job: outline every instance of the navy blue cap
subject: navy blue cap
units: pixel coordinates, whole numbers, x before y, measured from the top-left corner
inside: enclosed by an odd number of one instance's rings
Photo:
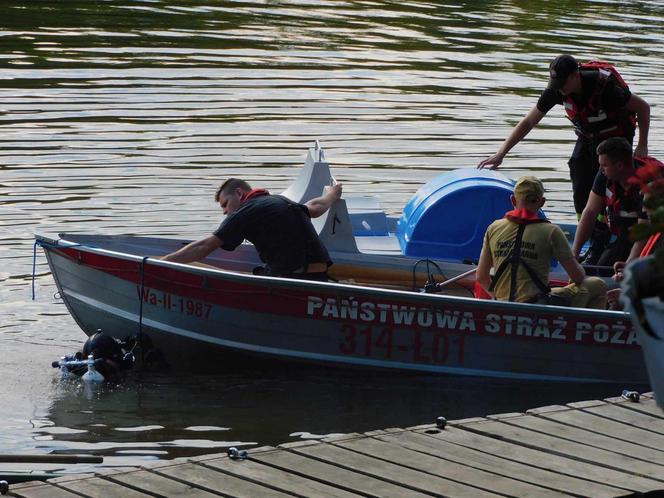
[[[563,87],[569,76],[577,71],[579,66],[575,58],[569,55],[560,55],[551,62],[549,71],[550,77],[547,88],[555,90],[559,90]]]

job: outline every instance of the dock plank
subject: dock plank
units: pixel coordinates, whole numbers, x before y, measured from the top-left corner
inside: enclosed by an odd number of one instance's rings
[[[664,434],[656,433],[631,426],[622,422],[597,416],[587,412],[564,406],[555,406],[530,410],[525,413],[535,415],[544,419],[560,423],[594,433],[605,435],[617,440],[626,441],[633,444],[647,447],[660,453],[660,457],[664,457]],[[662,423],[662,429],[664,429],[664,420]]]
[[[500,439],[488,433],[476,433],[460,428],[467,425],[462,420],[457,423],[451,422],[445,430],[440,431],[434,426],[416,428],[417,432],[423,433],[435,438],[440,438],[470,448],[477,448],[484,452],[507,459],[542,469],[556,472],[569,476],[586,479],[595,483],[605,484],[628,491],[645,491],[653,489],[656,483],[646,478],[636,477],[630,474],[617,472],[594,465],[580,464],[576,459],[525,446],[517,442]]]
[[[635,403],[627,401],[621,397],[614,398],[609,398],[605,399],[606,402],[615,404],[624,408],[636,411],[660,419],[664,420],[664,411],[657,406],[653,399],[650,399],[642,397],[641,402]]]
[[[393,463],[355,452],[339,446],[325,443],[291,446],[289,450],[305,456],[323,461],[349,470],[360,469],[362,473],[392,482],[401,486],[425,493],[432,491],[438,494],[464,497],[497,496],[497,494],[490,491],[481,489]]]
[[[575,444],[581,444],[595,449],[629,457],[629,460],[638,459],[643,461],[651,470],[653,476],[664,478],[664,467],[657,469],[654,465],[664,465],[664,452],[646,447],[607,435],[591,431],[537,416],[524,416],[501,418],[497,415],[495,419],[507,425],[524,429],[543,435],[547,435],[560,440],[566,440]],[[631,467],[638,466],[642,469],[647,468],[634,461],[630,461]],[[526,436],[532,438],[531,433]],[[638,472],[635,468],[633,472]]]
[[[223,453],[169,461],[150,462],[139,468],[103,468],[94,474],[69,475],[47,481],[11,485],[9,495],[18,498],[123,498],[170,497],[206,498],[220,496],[228,498],[269,498],[322,496],[333,498],[421,498],[435,496],[466,497],[517,497],[548,498],[568,496],[623,497],[644,493],[650,496],[664,491],[664,417],[651,396],[642,395],[639,404],[616,398],[535,408],[526,413],[502,414],[449,422],[443,430],[431,425],[400,429],[388,429],[331,437],[316,441],[301,441],[273,447],[252,448],[244,459],[232,459]]]
[[[330,441],[331,444],[381,460],[440,477],[462,484],[473,486],[484,491],[500,493],[506,496],[553,497],[569,496],[564,493],[542,488],[538,486],[475,467],[470,467],[464,464],[435,455],[420,452],[403,446],[386,441],[368,437],[337,441]]]
[[[378,498],[421,498],[433,496],[431,494],[407,489],[403,487],[381,479],[365,475],[359,472],[328,463],[322,462],[291,451],[281,451],[252,457],[257,461],[290,472],[315,479],[326,484],[366,496]]]
[[[652,416],[645,413],[627,409],[620,404],[608,403],[601,401],[595,400],[593,401],[588,401],[568,404],[567,406],[579,409],[597,416],[617,421],[655,433],[660,434],[664,433],[663,427],[664,423],[661,418]]]
[[[27,482],[28,483],[14,484],[10,485],[9,496],[20,498],[80,498],[80,495],[68,491],[60,488],[47,482],[43,483]]]
[[[98,477],[93,477],[84,479],[54,480],[54,483],[63,488],[71,491],[83,494],[91,498],[149,498],[152,496],[124,486],[119,486],[114,482]]]
[[[621,489],[579,478],[579,477],[562,474],[550,469],[544,469],[531,465],[481,451],[481,448],[470,448],[456,444],[440,438],[434,438],[430,435],[404,430],[397,431],[378,431],[369,434],[373,437],[417,451],[438,456],[443,459],[450,460],[475,468],[484,470],[517,480],[528,482],[546,489],[576,495],[588,495],[599,498],[616,496],[625,492]]]
[[[139,470],[130,472],[113,474],[105,477],[108,479],[122,485],[147,494],[168,497],[208,498],[213,498],[219,496],[210,492],[193,486],[147,470]]]
[[[330,498],[354,498],[362,495],[357,494],[310,479],[297,474],[265,465],[253,459],[253,451],[247,460],[239,461],[234,461],[227,458],[206,459],[197,462],[201,465],[214,468],[237,477],[275,488],[282,491],[302,496],[324,496]],[[277,452],[282,450],[272,449]]]
[[[151,468],[153,472],[184,482],[188,482],[211,492],[222,492],[226,496],[232,496],[238,498],[278,498],[292,496],[270,488],[220,471],[197,463],[191,462],[177,465]]]
[[[487,420],[463,426],[464,430],[470,430],[509,441],[535,449],[544,453],[552,453],[598,466],[605,467],[613,472],[621,472],[630,474],[632,478],[649,479],[657,480],[664,476],[664,467],[643,461],[636,461],[629,457],[603,449],[596,448],[572,441],[554,436],[537,432],[511,424],[507,424],[502,421]],[[652,489],[653,485],[662,484],[650,481],[643,489]]]

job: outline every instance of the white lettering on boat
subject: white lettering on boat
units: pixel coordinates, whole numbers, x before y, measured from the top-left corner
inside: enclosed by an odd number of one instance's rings
[[[598,324],[595,328],[593,337],[596,342],[601,343],[606,343],[609,339],[609,333],[608,326],[604,324]]]
[[[411,325],[415,316],[416,311],[416,307],[397,306],[393,306],[394,310],[393,319],[394,317],[394,323],[397,324]]]
[[[540,318],[537,321],[535,328],[533,332],[533,337],[540,337],[551,338],[551,334],[547,320]]]
[[[312,316],[318,316],[325,318],[339,319],[397,325],[410,326],[415,324],[424,328],[434,328],[450,330],[473,331],[477,330],[473,313],[468,311],[464,312],[444,310],[434,310],[430,308],[419,308],[412,306],[382,303],[377,303],[366,301],[358,302],[355,298],[343,299],[329,298],[323,299],[316,296],[308,296],[307,307],[307,315]]]
[[[609,324],[599,323],[593,324],[586,322],[577,322],[576,327],[576,341],[581,342],[587,341],[587,338],[591,338],[592,342],[603,344],[606,343],[621,345],[638,345],[636,331],[632,330],[627,334],[627,327],[621,320],[613,324]]]
[[[417,317],[417,322],[419,326],[427,328],[432,326],[433,320],[433,313],[429,310],[419,310]]]
[[[543,337],[552,339],[563,340],[567,339],[564,329],[567,323],[561,316],[551,320],[551,324],[547,318],[534,318],[523,316],[487,314],[484,332],[495,333],[501,332],[506,335],[512,335],[528,337]]]
[[[625,344],[625,340],[623,337],[625,331],[625,327],[621,324],[615,324],[613,333],[614,332],[611,338],[610,342],[613,344]]]
[[[582,342],[584,338],[585,335],[590,333],[591,327],[592,326],[588,323],[584,322],[577,322],[576,333],[575,340],[578,342]]]
[[[629,322],[600,319],[593,321],[584,316],[559,316],[542,313],[531,315],[492,313],[477,310],[449,309],[367,301],[352,297],[344,298],[308,296],[307,307],[307,315],[319,318],[391,326],[450,331],[472,332],[546,340],[617,346],[637,346],[636,332],[630,327]]]
[[[363,302],[360,306],[362,311],[361,316],[361,320],[368,322],[374,321],[375,316],[374,311],[374,307],[373,303],[367,302]]]
[[[551,335],[552,340],[553,339],[566,340],[567,338],[566,334],[564,333],[564,329],[567,325],[567,321],[562,317],[558,317],[552,321],[555,327]]]

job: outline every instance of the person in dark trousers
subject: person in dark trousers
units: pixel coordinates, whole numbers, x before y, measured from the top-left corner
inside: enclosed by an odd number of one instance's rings
[[[226,217],[216,231],[211,235],[193,242],[161,259],[168,261],[186,263],[201,260],[217,248],[232,251],[246,239],[253,243],[265,266],[255,269],[255,273],[271,276],[326,281],[328,268],[332,263],[327,251],[311,223],[311,219],[323,215],[342,194],[342,184],[336,184],[319,197],[302,204],[296,203],[285,197],[271,194],[266,189],[254,189],[243,179],[229,178],[216,190],[215,197]]]
[[[478,168],[498,168],[509,151],[525,137],[555,105],[562,105],[575,130],[578,137],[568,164],[572,183],[575,210],[579,218],[586,205],[599,166],[596,148],[600,142],[609,137],[624,137],[631,145],[638,123],[638,140],[634,152],[635,156],[648,156],[648,136],[650,121],[650,108],[647,102],[632,92],[612,65],[596,61],[580,65],[575,58],[569,55],[559,55],[550,64],[550,78],[547,86],[540,96],[537,103],[515,127],[496,153],[480,162]],[[604,223],[598,222],[592,235],[591,249],[584,260],[588,264],[596,264],[610,236]]]
[[[651,161],[657,161],[653,158],[633,158],[630,144],[625,138],[613,137],[601,142],[596,151],[599,157],[600,169],[596,176],[589,198],[578,225],[572,247],[573,254],[578,258],[582,247],[591,234],[598,214],[602,214],[607,220],[610,231],[616,237],[606,247],[599,257],[598,264],[608,267],[618,261],[630,261],[638,256],[645,245],[645,240],[634,242],[630,239],[630,228],[636,223],[649,223],[643,204],[643,197],[638,185],[632,184],[628,181],[635,173],[636,169]]]

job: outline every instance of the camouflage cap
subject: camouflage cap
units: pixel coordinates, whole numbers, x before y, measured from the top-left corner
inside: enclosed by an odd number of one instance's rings
[[[533,176],[523,176],[517,180],[514,189],[514,195],[519,200],[531,203],[540,201],[544,195],[544,188],[542,182],[537,178]]]

